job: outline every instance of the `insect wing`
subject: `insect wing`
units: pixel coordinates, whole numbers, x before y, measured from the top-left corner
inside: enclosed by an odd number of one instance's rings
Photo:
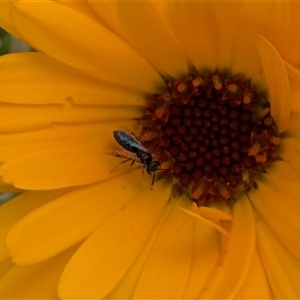
[[[123,149],[113,146],[107,146],[102,150],[107,154],[113,156],[122,158],[134,161],[138,163],[142,163],[140,159],[135,155],[128,152]]]
[[[118,127],[117,131],[121,132],[129,138],[132,142],[133,143],[137,145],[140,145],[138,146],[145,149],[140,138],[137,137],[131,130],[124,126],[120,126],[122,127]]]
[[[136,135],[127,128],[126,127],[122,127],[113,132],[116,141],[118,142],[120,146],[121,146],[128,151],[136,153],[139,150],[141,150],[147,152],[149,151],[143,146],[142,141],[137,138]]]
[[[121,126],[116,130],[121,131],[129,135],[130,136],[134,139],[135,139],[137,143],[141,143],[140,139],[128,128],[124,126]]]
[[[105,153],[112,156],[124,158],[131,159],[132,155],[124,150],[117,147],[111,146],[106,146],[103,150]]]

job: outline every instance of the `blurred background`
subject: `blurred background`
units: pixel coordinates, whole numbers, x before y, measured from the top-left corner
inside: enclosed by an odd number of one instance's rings
[[[32,51],[32,49],[20,41],[16,39],[10,35],[5,31],[1,28],[0,29],[0,55],[3,55],[9,53],[17,52]]]

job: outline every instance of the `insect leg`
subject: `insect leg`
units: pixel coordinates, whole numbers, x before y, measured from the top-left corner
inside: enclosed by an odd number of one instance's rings
[[[155,179],[155,172],[153,172],[153,176],[151,185],[151,189],[152,191],[153,187]]]
[[[131,160],[132,159],[125,159],[127,160],[122,161],[115,166],[111,171],[112,172],[121,164],[125,163]],[[132,165],[134,161],[133,161],[131,165]]]
[[[132,159],[132,163],[130,165],[130,169],[132,167],[135,161],[136,160]]]
[[[142,175],[140,185],[141,185],[143,181],[144,171],[144,170],[146,166],[144,165],[143,164],[142,171]]]

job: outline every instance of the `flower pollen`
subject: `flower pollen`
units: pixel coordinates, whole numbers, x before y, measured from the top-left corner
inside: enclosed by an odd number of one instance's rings
[[[144,114],[138,123],[140,134],[144,141],[145,145],[162,165],[162,170],[158,176],[166,178],[172,178],[175,191],[187,193],[192,201],[199,205],[206,205],[210,202],[220,200],[225,202],[233,200],[236,195],[241,192],[247,192],[256,187],[255,177],[264,171],[267,165],[276,160],[276,148],[280,141],[275,123],[270,114],[270,104],[264,96],[251,88],[250,81],[244,80],[242,76],[230,77],[217,72],[207,75],[193,75],[183,81],[167,80],[164,92],[159,95],[155,95],[148,103]]]

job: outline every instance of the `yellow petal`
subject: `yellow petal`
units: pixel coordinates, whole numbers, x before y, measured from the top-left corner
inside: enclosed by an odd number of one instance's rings
[[[288,73],[290,86],[290,87],[291,109],[298,114],[300,114],[299,95],[300,97],[300,71],[292,65],[285,61],[285,65]]]
[[[95,298],[100,299],[106,296],[125,274],[146,244],[157,223],[158,222],[169,199],[171,190],[171,185],[165,185],[165,181],[157,181],[152,191],[149,187],[136,196],[101,225],[95,233],[83,244],[70,261],[62,275],[58,290],[60,298]]]
[[[109,156],[103,152],[103,144],[90,144],[78,145],[75,147],[61,147],[28,154],[17,158],[1,165],[0,170],[0,176],[2,176],[2,180],[19,188],[25,189],[38,190],[55,189],[65,187],[83,185],[97,182],[116,175],[111,170],[117,159]],[[125,173],[125,168],[119,168],[118,171],[122,169]]]
[[[238,17],[235,32],[233,43],[233,61],[231,71],[235,74],[245,74],[247,78],[251,78],[262,70],[262,65],[257,48],[256,41],[256,37],[258,34],[263,36],[276,47],[281,41],[285,33],[289,19],[289,7],[287,3],[283,1],[272,1],[262,2],[244,1],[242,8]]]
[[[207,274],[211,274],[215,266],[219,252],[219,234],[210,226],[205,225],[192,218],[187,219],[191,224],[184,222],[180,220],[174,221],[173,226],[169,216],[169,211],[165,211],[165,215],[160,221],[155,233],[151,236],[146,247],[131,268],[117,286],[106,298],[109,299],[132,298],[133,293],[141,275],[144,271],[144,265],[148,272],[140,283],[136,293],[144,292],[144,294],[150,295],[155,293],[159,295],[158,298],[162,299],[161,289],[167,294],[169,299],[177,287],[172,288],[178,277],[182,278],[187,274],[179,274],[174,279],[172,274],[169,278],[163,275],[174,270],[186,270],[186,265],[181,265],[187,262],[188,254],[186,250],[183,254],[184,259],[182,263],[177,260],[165,260],[162,263],[159,256],[169,257],[173,253],[172,258],[182,250],[180,245],[188,243],[186,236],[192,235],[192,255],[189,267],[188,278],[178,283],[182,289],[185,284],[184,291],[182,297],[184,299],[195,299],[205,284],[207,279]],[[156,266],[159,270],[164,270],[159,281],[157,272],[152,278],[151,273],[155,273],[155,265],[153,268],[152,263],[156,264],[161,262],[159,266]],[[172,238],[174,230],[177,237],[172,244],[170,237]],[[167,238],[163,241],[164,234],[168,234]],[[134,299],[142,297],[135,294]],[[175,215],[176,211],[173,209],[171,214]],[[169,255],[165,255],[161,251],[166,251]],[[174,297],[179,299],[179,293]],[[179,205],[173,201],[176,206],[175,210]],[[148,283],[153,280],[153,285]],[[151,287],[155,291],[150,291]],[[169,228],[165,227],[172,226]]]
[[[18,189],[0,180],[0,193],[19,193],[23,191],[20,189]]]
[[[205,69],[215,70],[218,53],[220,46],[218,42],[218,31],[217,18],[215,14],[213,3],[203,2],[179,2],[181,1],[175,2],[172,1],[165,3],[165,17],[173,33],[177,38],[186,52],[189,59],[200,73]]]
[[[159,86],[163,86],[163,82],[160,76],[150,65],[122,40],[100,24],[86,16],[68,7],[52,1],[46,1],[27,2],[19,1],[14,3],[15,10],[11,11],[13,20],[21,34],[25,36],[37,49],[59,60],[101,80],[147,92],[155,92],[159,91]],[[55,22],[53,22],[53,16],[55,16]],[[82,41],[93,41],[84,43]]]
[[[8,259],[0,263],[0,280],[7,274],[14,265],[11,260],[12,259]]]
[[[229,233],[229,237],[224,240],[218,261],[214,271],[208,280],[206,285],[198,297],[202,299],[224,299],[233,298],[241,288],[248,273],[251,264],[255,246],[255,235],[254,218],[251,206],[246,196],[243,193],[233,207],[233,221],[231,224],[231,229]]]
[[[23,106],[10,104],[0,103],[0,118],[1,116],[0,132],[6,132],[22,131],[40,129],[44,127],[58,125],[81,124],[83,123],[88,124],[106,121],[133,119],[138,119],[141,115],[140,106],[83,106],[74,104],[71,97],[66,100],[66,104],[44,105],[29,105]]]
[[[13,8],[12,4],[8,1],[1,1],[0,4],[0,27],[4,29],[4,30],[8,32],[13,36],[17,38],[22,41],[28,45],[28,43],[24,38],[18,31],[15,26],[15,25],[12,20],[11,16],[11,12],[13,9]]]
[[[62,196],[55,200],[33,211],[15,225],[11,230],[7,238],[7,247],[13,260],[17,264],[24,265],[33,264],[49,258],[61,252],[69,247],[86,238],[104,221],[115,211],[120,209],[131,198],[141,190],[141,174],[140,170],[136,170],[128,174],[122,175],[102,183],[75,190]],[[143,186],[150,190],[151,182],[149,176],[148,180],[143,180]],[[126,193],[121,192],[126,189]]]
[[[290,18],[287,30],[284,39],[281,44],[279,51],[282,57],[291,63],[297,66],[298,67],[300,67],[300,60],[299,56],[300,46],[300,41],[295,37],[299,36],[300,21],[299,17],[300,13],[300,3],[297,1],[288,1],[288,3],[290,7]]]
[[[1,134],[0,137],[0,150],[1,156],[0,161],[4,162],[30,153],[48,150],[50,149],[68,146],[73,148],[86,143],[103,143],[103,149],[107,141],[107,137],[111,137],[111,142],[113,142],[113,131],[119,128],[115,121],[112,122],[107,122],[103,123],[74,125],[69,126],[63,125],[58,125],[43,129],[33,131],[29,131]],[[124,120],[120,125],[125,126],[128,128],[133,128],[137,121],[129,120]]]
[[[145,247],[141,251],[141,252],[137,258],[132,264],[130,268],[114,288],[110,292],[110,293],[106,295],[105,299],[131,299],[135,289],[137,283],[148,257],[150,252],[152,251],[152,247],[162,226],[165,222],[166,218],[168,217],[170,212],[177,203],[178,202],[169,200],[168,204],[165,208],[156,225],[151,235],[148,239]]]
[[[193,217],[200,221],[200,222],[213,227],[214,228],[218,231],[222,233],[227,236],[229,236],[228,235],[227,231],[223,229],[220,225],[205,218],[201,216],[200,216],[198,212],[196,212],[180,207],[179,209],[183,211],[188,214],[188,215]]]
[[[300,171],[300,139],[296,138],[286,138],[282,139],[278,149],[278,156],[297,170]]]
[[[281,58],[275,48],[262,36],[257,36],[257,44],[268,86],[270,105],[271,114],[275,121],[278,128],[278,132],[281,133],[287,128],[289,120],[290,112],[290,99],[289,84],[286,70],[283,62]]]
[[[116,170],[112,171],[122,160],[114,155],[109,155],[104,152],[104,148],[114,143],[111,131],[103,134],[87,143],[56,147],[20,156],[1,165],[0,170],[0,174],[1,180],[16,187],[23,189],[41,190],[89,184],[113,177],[118,174],[123,173],[129,170],[129,163],[120,165]]]
[[[252,262],[249,271],[241,289],[238,293],[233,299],[273,299],[272,294],[269,287],[269,283],[267,278],[265,272],[263,265],[256,249],[255,249]]]
[[[266,169],[268,174],[270,174],[279,178],[292,181],[300,182],[300,170],[298,170],[292,167],[288,162],[282,161],[276,161],[276,163],[272,164]]]
[[[79,12],[98,22],[99,22],[99,18],[98,16],[86,2],[82,1],[63,0],[57,0],[57,2],[61,4],[71,8],[78,12]]]
[[[198,209],[199,214],[204,217],[213,220],[227,220],[232,221],[232,216],[229,214],[216,208],[210,207],[200,206]]]
[[[293,80],[290,81],[291,100],[291,110],[298,114],[300,114],[300,107],[299,103],[300,91],[300,84],[297,82]]]
[[[233,52],[234,47],[233,42],[236,31],[238,18],[243,7],[245,1],[237,1],[233,2],[229,1],[222,1],[218,2],[212,2],[213,7],[214,5],[215,15],[214,17],[217,22],[218,26],[216,34],[219,40],[219,52],[217,60],[217,68],[221,70],[226,70],[231,69],[233,62],[235,58]]]
[[[257,190],[254,190],[249,193],[249,197],[252,203],[274,236],[280,240],[282,244],[286,246],[299,260],[300,258],[300,239],[299,235],[300,227],[299,213],[300,215],[299,196],[299,190],[300,186],[299,182],[292,182],[277,178],[270,175],[264,175],[264,177],[259,181]]]
[[[155,7],[151,2],[119,2],[117,8],[118,15],[124,31],[130,44],[162,74],[176,78],[186,77],[188,72],[187,65],[182,49],[172,35],[166,24]],[[146,38],[141,38],[143,36]]]
[[[298,299],[300,294],[299,275],[300,265],[300,261],[293,256],[272,234],[268,229],[262,218],[257,215],[256,229],[257,227],[257,248],[270,285],[276,299]]]
[[[7,250],[6,242],[7,234],[16,223],[25,216],[32,211],[67,192],[64,188],[63,190],[45,191],[23,192],[4,204],[0,206],[0,213],[1,217],[0,222],[0,261],[3,261],[9,257],[8,248]]]
[[[210,226],[203,224],[197,220],[194,220],[195,225],[194,230],[192,255],[192,259],[190,267],[189,275],[184,292],[182,299],[194,299],[198,296],[200,291],[205,287],[207,280],[207,276],[212,273],[218,260],[218,257],[220,253],[219,244],[220,239],[220,235],[215,229]]]
[[[110,85],[87,75],[60,62],[42,53],[17,53],[0,57],[0,82],[1,84],[0,95],[1,102],[32,104],[53,104],[57,103],[64,104],[71,100],[76,104],[89,105],[101,105],[105,106],[114,105],[144,105],[145,101],[140,93],[129,90],[123,89],[115,85]],[[13,90],[19,91],[17,93],[11,91]]]
[[[75,251],[77,247],[75,246],[50,260],[31,266],[22,267],[20,266],[13,266],[0,281],[0,299],[58,299],[57,294],[57,287],[60,276],[66,264]]]
[[[184,213],[179,210],[179,201],[174,200],[177,202],[173,207],[166,219],[162,225],[152,246],[134,291],[133,298],[138,299],[170,299],[181,298],[184,292],[189,273],[191,267],[193,248],[193,232],[194,222],[181,223],[181,227],[178,227],[182,218],[184,217]]]
[[[286,131],[284,133],[284,137],[289,137],[300,138],[300,115],[292,111],[290,116],[290,120]]]
[[[116,6],[117,8],[117,2],[115,1],[96,2],[92,0],[87,0],[88,3],[98,16],[103,23],[113,32],[119,36],[126,40],[126,35],[124,34],[124,30],[121,25],[118,16]]]

